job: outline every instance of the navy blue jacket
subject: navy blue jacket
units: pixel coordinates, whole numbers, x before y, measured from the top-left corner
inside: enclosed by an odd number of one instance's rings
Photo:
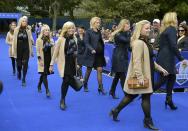
[[[101,45],[101,49],[102,51],[101,56],[103,60],[102,61],[103,64],[101,64],[105,66],[106,62],[105,63],[104,52],[104,44],[101,33],[100,31],[96,32],[92,30],[94,29],[88,29],[85,34],[84,38],[84,42],[86,47],[84,55],[83,65],[87,67],[93,67],[95,60],[95,54],[90,53],[93,51],[91,50],[97,50],[97,46],[99,42]]]
[[[188,36],[185,37],[178,42],[178,48],[181,49],[183,50],[181,51],[188,51]]]
[[[174,58],[178,58],[179,61],[182,61],[184,59],[181,55],[177,47],[177,32],[175,28],[176,27],[169,26],[166,30],[161,33],[159,43],[159,50],[157,58],[157,63],[160,65],[171,74],[176,74],[176,69],[175,67],[176,63],[176,59]]]
[[[115,72],[125,72],[126,74],[128,67],[128,51],[130,47],[130,33],[128,32],[119,32],[121,33],[117,33],[114,38],[115,46],[114,51],[113,49],[112,64],[112,71]]]

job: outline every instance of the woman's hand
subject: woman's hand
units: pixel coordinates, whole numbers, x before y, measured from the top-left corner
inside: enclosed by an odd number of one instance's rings
[[[49,70],[50,73],[54,72],[53,71],[53,65],[50,65]]]
[[[139,79],[138,82],[139,85],[144,85],[144,79]]]
[[[162,72],[164,76],[170,75],[169,74],[166,70],[162,68],[161,70],[161,74]]]
[[[40,66],[44,66],[43,62],[40,58],[39,60],[39,64]]]
[[[96,51],[94,50],[91,51],[92,54],[96,54]]]

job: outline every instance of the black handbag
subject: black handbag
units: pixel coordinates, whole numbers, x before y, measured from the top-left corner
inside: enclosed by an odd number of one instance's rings
[[[83,81],[81,81],[79,77],[75,76],[73,76],[73,78],[70,84],[72,88],[76,91],[80,91],[83,85]]]
[[[77,69],[78,71],[77,66],[77,58],[75,58],[75,63],[76,71],[76,75],[74,76],[73,77],[71,82],[70,83],[71,87],[76,91],[80,91],[83,85],[83,81],[81,80],[80,79],[77,74],[78,74],[78,73]],[[78,46],[77,49],[78,51]]]

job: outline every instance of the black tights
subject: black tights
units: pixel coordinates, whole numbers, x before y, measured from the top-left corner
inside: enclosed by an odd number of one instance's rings
[[[15,58],[14,57],[10,57],[11,59],[13,72],[15,73],[16,69],[15,62]]]
[[[176,77],[176,75],[174,74],[169,74],[168,76],[164,76],[161,74],[160,73],[158,80],[155,84],[154,87],[154,91],[158,89],[163,85],[166,83],[167,96],[172,96],[172,91],[175,83]]]
[[[67,94],[70,83],[73,81],[73,77],[66,75],[64,75],[63,80],[61,87],[61,99],[64,99],[64,101]]]
[[[142,94],[142,102],[141,104],[143,112],[144,112],[145,118],[151,118],[151,109],[150,98],[151,94]],[[126,94],[124,98],[123,98],[119,104],[115,109],[118,113],[125,107],[135,99],[138,95],[136,95]]]
[[[25,81],[26,76],[28,67],[28,63],[29,59],[17,59],[17,68],[18,74],[21,78],[21,71],[23,66],[23,76],[22,80]]]
[[[118,82],[120,78],[120,82],[123,90],[125,79],[126,77],[124,72],[119,72],[115,73],[115,74],[111,87],[110,92],[115,93],[116,87],[118,83]]]
[[[101,85],[102,85],[102,67],[97,67],[97,76],[98,84]],[[91,67],[87,67],[86,73],[84,79],[84,83],[88,83],[88,80],[90,76],[92,69]]]
[[[45,74],[41,74],[38,85],[38,87],[41,87],[42,83],[43,83],[47,91],[48,87],[48,82],[47,75]]]

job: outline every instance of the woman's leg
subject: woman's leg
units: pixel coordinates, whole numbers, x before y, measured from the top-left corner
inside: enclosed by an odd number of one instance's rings
[[[16,72],[15,59],[14,57],[13,57],[11,57],[11,60],[13,72],[14,76]]]
[[[45,87],[46,91],[46,96],[49,97],[50,97],[50,92],[48,86],[48,82],[47,75],[45,73],[43,76],[43,83]]]
[[[20,81],[21,80],[21,76],[22,64],[22,60],[17,58],[16,60],[17,68],[17,77]]]
[[[110,93],[109,93],[112,97],[114,99],[118,99],[118,97],[116,97],[115,93],[116,87],[118,83],[120,76],[120,75],[117,71],[117,74],[116,72],[111,86]]]
[[[151,94],[143,94],[142,97],[142,101],[141,106],[142,104],[142,109],[144,113],[145,118],[144,119],[144,127],[154,130],[159,130],[155,127],[154,127],[151,115],[151,107],[150,98]]]
[[[91,67],[87,67],[87,68],[84,79],[84,91],[87,92],[88,92],[88,80],[90,76],[92,69]]]
[[[70,80],[69,76],[67,76],[65,75],[63,79],[63,81],[61,87],[61,96],[60,107],[63,111],[64,110],[66,109],[65,98],[67,94],[69,86],[69,80]]]
[[[106,92],[104,90],[102,80],[102,67],[97,67],[97,74],[98,86],[98,90],[99,94],[102,93],[104,95],[106,95]]]
[[[133,98],[135,98],[139,95],[136,95],[126,94],[117,107],[111,110],[110,115],[114,116],[113,117],[114,122],[115,121],[119,121],[117,118],[120,111],[124,108],[130,103],[135,99]]]
[[[39,79],[38,86],[38,92],[40,93],[41,92],[41,88],[43,80],[43,76],[42,73]]]
[[[176,75],[175,74],[172,74],[168,75],[167,83],[166,86],[167,92],[165,104],[166,106],[169,105],[169,106],[172,110],[176,110],[177,108],[177,106],[173,103],[172,96],[172,91],[175,83],[176,77]]]

